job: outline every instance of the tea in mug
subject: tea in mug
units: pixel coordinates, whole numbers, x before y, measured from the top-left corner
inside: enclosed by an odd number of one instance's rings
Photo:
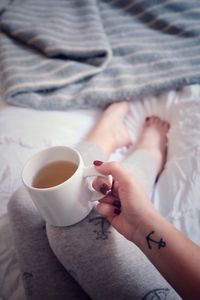
[[[58,161],[52,162],[46,165],[39,170],[34,177],[32,185],[35,188],[40,188],[40,189],[44,188],[48,188],[59,185],[60,184],[67,180],[74,174],[78,167],[75,163],[69,161],[65,161],[61,160],[62,161]]]

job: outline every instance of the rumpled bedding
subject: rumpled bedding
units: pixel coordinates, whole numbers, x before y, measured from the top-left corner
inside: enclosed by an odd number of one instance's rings
[[[8,300],[24,299],[24,293],[14,246],[6,213],[6,204],[13,192],[21,185],[20,174],[25,161],[34,153],[44,148],[56,145],[74,145],[80,141],[95,122],[101,112],[97,107],[103,107],[112,102],[124,99],[136,102],[131,107],[130,114],[126,121],[134,143],[140,132],[144,118],[148,115],[155,114],[169,121],[171,125],[169,134],[168,159],[165,169],[157,183],[152,201],[162,214],[191,239],[200,245],[200,203],[199,198],[200,176],[200,85],[189,86],[178,92],[173,91],[156,96],[161,92],[172,90],[195,83],[200,83],[200,37],[199,33],[200,21],[200,10],[199,1],[167,0],[114,0],[110,1],[98,0],[1,0],[0,5],[0,74],[3,96],[7,103],[19,106],[24,108],[2,107],[0,114],[0,211],[1,215],[0,222],[0,287],[1,295]],[[112,159],[121,160],[124,154],[122,149],[113,155]],[[81,112],[76,108],[90,108]],[[69,108],[73,110],[59,112],[55,110],[68,110]]]
[[[134,144],[140,134],[143,122],[146,116],[157,115],[169,121],[171,126],[168,136],[168,157],[166,166],[157,183],[152,200],[156,208],[160,210],[162,214],[191,239],[200,246],[200,203],[199,198],[200,176],[200,85],[193,85],[178,92],[172,91],[162,95],[158,98],[148,97],[131,105],[130,112],[126,119],[126,122]],[[45,148],[58,145],[66,145],[75,146],[93,126],[101,113],[100,109],[79,110],[67,111],[38,111],[30,109],[2,105],[0,113],[0,214],[6,213],[6,204],[13,193],[21,184],[21,173],[24,163],[35,153]],[[7,215],[3,215],[0,219],[0,287],[1,295],[7,300],[24,299],[24,295],[16,253],[10,231]],[[120,161],[126,153],[126,149],[119,149],[110,159]]]
[[[14,0],[5,5],[3,0],[0,22],[0,66],[5,100],[11,104],[38,109],[45,109],[49,110],[98,106],[103,107],[109,103],[123,99],[133,101],[146,95],[156,95],[161,92],[175,89],[183,86],[200,82],[200,8],[198,0],[183,1],[157,0],[114,0],[110,1],[102,0],[56,0]]]
[[[169,141],[168,150],[168,157],[166,166],[157,183],[153,198],[154,204],[162,214],[187,235],[197,243],[200,244],[200,236],[199,232],[200,224],[200,203],[199,198],[200,176],[200,85],[195,85],[184,89],[179,92],[172,91],[157,98],[153,97],[148,97],[144,100],[131,105],[130,112],[126,119],[126,123],[134,144],[137,140],[142,128],[145,117],[151,115],[158,115],[163,119],[168,120],[171,126],[168,136]],[[33,154],[41,150],[52,146],[63,145],[75,146],[87,133],[95,123],[101,113],[101,109],[77,110],[64,112],[54,111],[37,111],[30,109],[11,107],[7,107],[0,110],[0,128],[5,128],[0,133],[0,193],[1,197],[0,206],[1,213],[6,213],[6,203],[16,189],[22,184],[21,179],[21,172],[24,164]],[[116,160],[121,160],[124,156],[124,149],[120,149],[110,158]]]

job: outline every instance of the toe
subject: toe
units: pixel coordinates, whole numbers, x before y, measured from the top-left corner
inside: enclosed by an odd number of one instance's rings
[[[146,117],[145,121],[145,125],[148,126],[150,126],[152,122],[152,117],[148,117],[150,116]]]
[[[162,127],[164,131],[165,129],[166,133],[169,129],[170,127],[170,124],[166,121],[162,121]]]
[[[161,119],[159,117],[155,116],[153,116],[153,122],[158,126],[162,125],[161,124]]]

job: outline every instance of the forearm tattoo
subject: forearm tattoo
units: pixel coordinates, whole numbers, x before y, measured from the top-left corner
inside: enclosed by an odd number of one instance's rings
[[[151,231],[146,237],[147,244],[149,249],[151,249],[154,247],[152,246],[153,244],[157,245],[158,249],[166,247],[166,243],[163,239],[162,237],[159,241],[153,239],[152,236],[155,232],[156,231]]]

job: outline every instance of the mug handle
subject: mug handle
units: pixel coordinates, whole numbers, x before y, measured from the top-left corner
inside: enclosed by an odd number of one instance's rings
[[[112,186],[112,176],[110,175],[107,176],[100,173],[96,171],[95,167],[93,165],[91,166],[85,167],[84,170],[84,178],[89,177],[95,177],[93,176],[100,177],[104,177],[108,179]],[[93,202],[93,201],[97,201],[103,198],[105,196],[103,195],[99,192],[95,191],[91,191],[92,195],[91,199],[89,200]]]

